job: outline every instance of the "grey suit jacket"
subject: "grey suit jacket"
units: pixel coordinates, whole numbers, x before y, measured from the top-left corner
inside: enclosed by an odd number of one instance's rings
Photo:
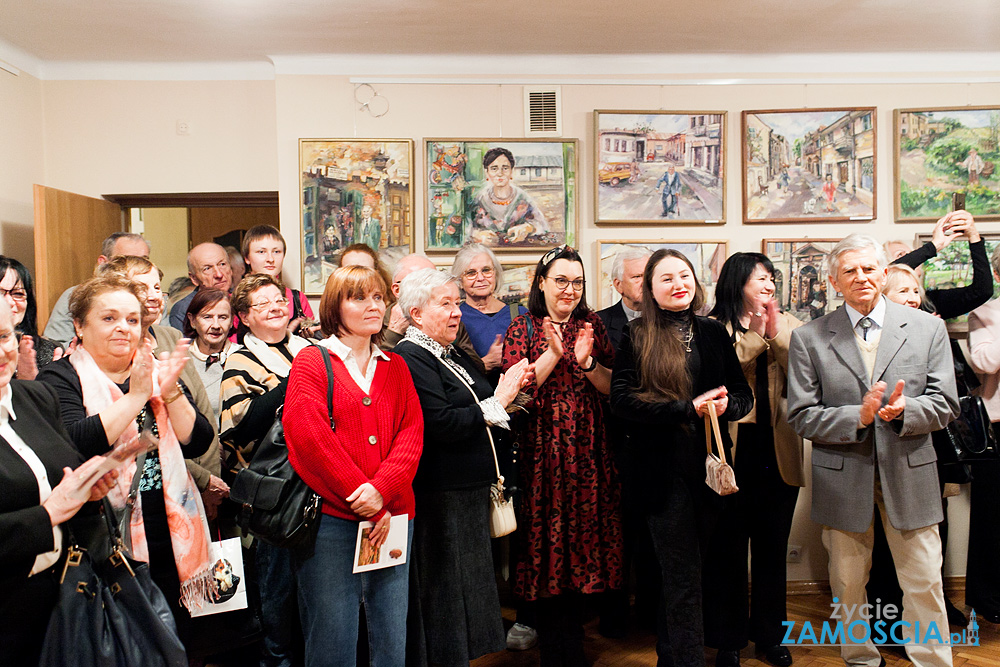
[[[910,530],[939,523],[943,518],[931,432],[942,428],[959,413],[950,346],[944,323],[928,313],[888,302],[872,380],[867,379],[864,364],[845,307],[794,330],[789,353],[788,422],[797,433],[812,441],[812,520],[843,531],[864,532],[872,524],[876,462],[888,518],[895,529]],[[882,402],[886,402],[899,379],[905,380],[906,405],[902,416],[889,424],[878,417],[868,427],[859,429],[860,406],[864,395],[874,381],[883,380],[888,387]]]

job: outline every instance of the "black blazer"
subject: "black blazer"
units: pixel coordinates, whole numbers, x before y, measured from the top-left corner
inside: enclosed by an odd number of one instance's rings
[[[53,549],[53,537],[49,515],[38,502],[38,488],[36,479],[27,465],[6,440],[0,437],[0,608],[4,607],[12,591],[18,588],[17,583],[26,579],[37,555]],[[40,382],[11,380],[12,403],[16,418],[11,424],[13,429],[38,456],[44,464],[52,487],[56,486],[63,477],[63,467],[75,468],[83,462],[62,423],[58,398],[51,387]]]
[[[483,413],[471,394],[454,373],[429,351],[409,341],[403,340],[392,350],[407,363],[422,408],[424,424],[424,446],[413,485],[416,493],[486,486],[496,481],[496,469]],[[492,397],[494,389],[461,348],[456,348],[452,358],[473,378],[473,388],[480,401]],[[496,427],[493,431],[495,439],[503,429]]]
[[[604,323],[613,347],[617,350],[619,346],[625,330],[628,324],[628,320],[621,301],[596,313]]]
[[[610,400],[612,411],[624,426],[625,443],[635,464],[632,472],[647,503],[655,503],[662,498],[662,492],[669,479],[678,477],[693,481],[704,480],[706,455],[704,419],[696,414],[691,400],[648,402],[639,399],[639,376],[630,330],[627,326],[615,359],[612,377]],[[692,347],[698,358],[699,369],[693,376],[693,397],[723,385],[728,389],[728,405],[724,414],[719,417],[724,446],[731,451],[732,444],[726,424],[746,416],[753,404],[753,396],[725,326],[714,319],[695,317]],[[690,373],[693,354],[688,357]]]

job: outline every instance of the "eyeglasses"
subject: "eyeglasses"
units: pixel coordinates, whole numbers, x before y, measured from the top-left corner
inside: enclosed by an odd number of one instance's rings
[[[554,278],[546,277],[547,279],[552,280],[560,291],[564,291],[571,286],[575,292],[579,292],[583,290],[585,286],[585,280],[581,278],[576,279],[571,281],[564,277],[560,276]]]
[[[485,278],[492,278],[495,272],[495,269],[491,267],[486,267],[482,269],[469,269],[462,274],[464,278],[471,279],[475,279],[477,275],[481,275]]]
[[[249,307],[258,312],[264,312],[269,309],[272,305],[283,306],[287,306],[288,302],[287,298],[281,297],[272,301],[265,301],[252,304]]]
[[[6,289],[0,288],[0,298],[10,296],[14,301],[21,302],[25,302],[27,298],[27,291],[22,287],[15,287],[11,289]]]

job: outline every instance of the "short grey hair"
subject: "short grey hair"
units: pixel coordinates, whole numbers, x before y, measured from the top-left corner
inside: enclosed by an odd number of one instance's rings
[[[115,256],[115,247],[118,241],[124,239],[138,242],[141,241],[146,245],[148,251],[150,250],[150,246],[147,240],[139,234],[128,232],[115,232],[106,238],[102,244],[101,254],[105,257],[109,259]]]
[[[402,313],[411,324],[415,324],[411,318],[410,312],[412,308],[423,309],[431,299],[433,291],[438,288],[454,282],[453,277],[437,269],[426,268],[412,272],[401,281],[398,304]]]
[[[844,253],[869,249],[874,251],[879,268],[885,269],[888,265],[888,258],[885,249],[871,236],[856,233],[848,236],[837,243],[831,251],[828,260],[828,274],[836,279],[838,275],[840,258]]]
[[[612,265],[611,274],[612,280],[622,280],[625,270],[624,265],[626,261],[642,259],[647,259],[654,253],[646,247],[630,245],[627,245],[616,254]]]
[[[496,255],[488,246],[480,243],[468,243],[460,249],[456,256],[452,267],[451,274],[455,279],[460,280],[471,264],[474,258],[481,254],[487,255],[493,266],[495,279],[494,292],[500,289],[503,284],[503,267]]]

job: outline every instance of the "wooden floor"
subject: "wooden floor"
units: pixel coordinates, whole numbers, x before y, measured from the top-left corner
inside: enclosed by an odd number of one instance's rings
[[[595,667],[639,667],[656,665],[655,638],[651,633],[633,630],[622,640],[607,639],[598,634],[596,618],[586,626],[585,652]],[[960,646],[953,650],[954,667],[1000,667],[1000,627],[979,619],[980,647]],[[829,617],[831,609],[829,594],[789,595],[787,604],[789,620],[798,622],[809,621],[816,627]],[[796,667],[843,665],[838,648],[789,646]],[[538,665],[538,652],[537,648],[522,652],[506,651],[483,657],[471,663],[473,667],[533,667]],[[901,648],[885,647],[881,650],[888,667],[911,665]],[[769,667],[768,663],[755,657],[753,644],[742,652],[741,663],[744,667]],[[948,594],[950,598],[962,610],[968,612],[962,603],[963,593],[959,591]],[[714,651],[706,649],[706,665],[714,665]],[[512,620],[512,611],[505,608],[504,614],[508,627]],[[958,627],[952,627],[953,632],[960,631]]]

